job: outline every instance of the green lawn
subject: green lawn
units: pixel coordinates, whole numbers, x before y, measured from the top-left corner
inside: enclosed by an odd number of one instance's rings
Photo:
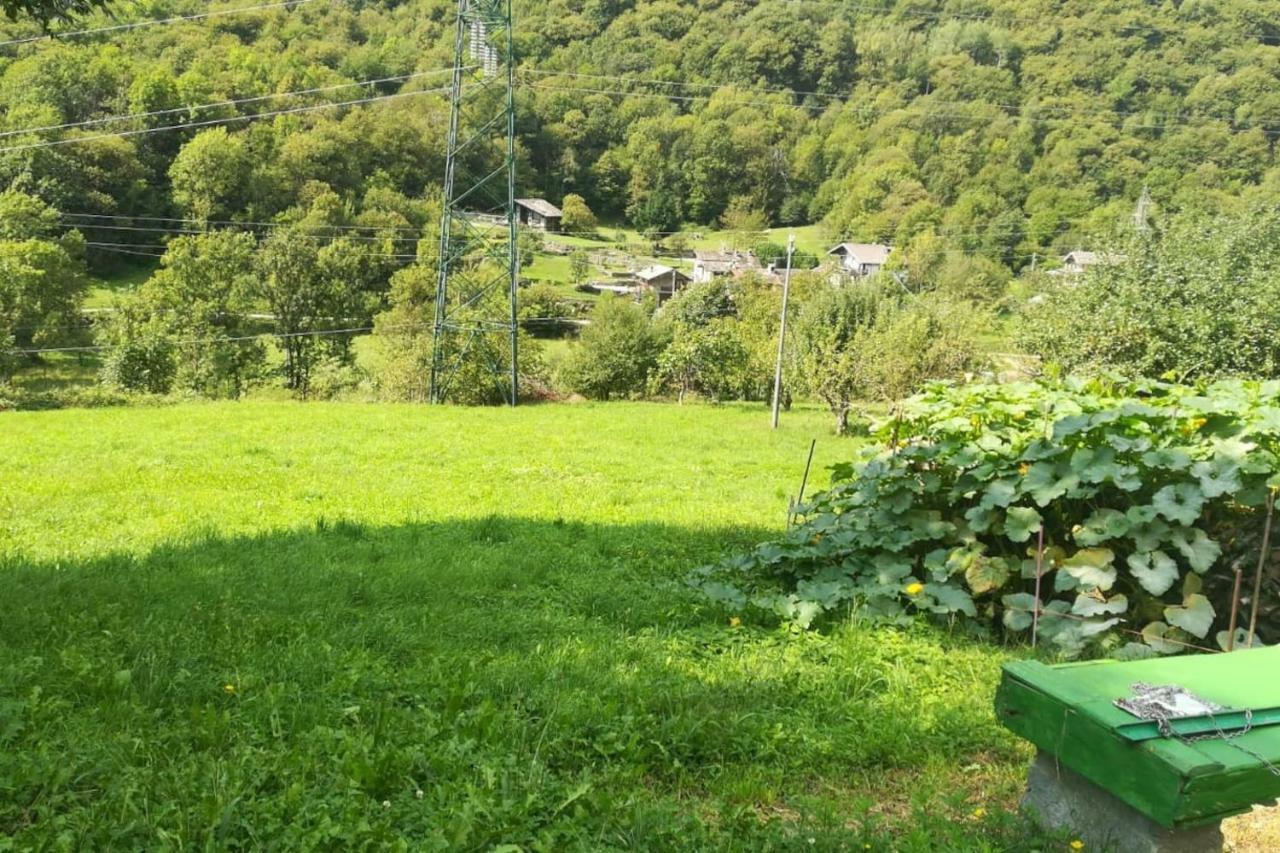
[[[103,309],[112,307],[116,296],[145,282],[154,272],[154,267],[149,265],[123,266],[106,278],[91,277],[89,290],[84,307],[93,310]]]
[[[594,404],[495,409],[259,402],[0,414],[0,567],[6,587],[0,627],[0,849],[357,848],[552,850],[656,849],[1027,850],[1026,826],[1009,814],[1029,752],[995,723],[990,707],[1002,651],[938,631],[843,628],[801,634],[727,613],[696,600],[681,582],[689,569],[777,532],[811,437],[819,438],[815,470],[849,456],[856,445],[830,437],[827,415],[812,409],[791,413],[773,434],[763,407]]]

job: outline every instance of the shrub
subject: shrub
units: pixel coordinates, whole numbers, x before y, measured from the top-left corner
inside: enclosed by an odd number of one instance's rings
[[[852,464],[835,466],[834,486],[800,508],[804,521],[753,552],[698,571],[694,581],[706,595],[734,607],[759,606],[806,626],[822,612],[848,608],[866,617],[897,622],[918,614],[986,621],[1025,637],[1038,610],[1038,636],[1070,656],[1095,643],[1102,651],[1130,657],[1180,652],[1206,641],[1227,645],[1228,566],[1254,563],[1263,526],[1259,511],[1280,481],[1280,383],[1223,382],[1204,388],[1147,382],[1133,383],[1099,381],[1060,384],[933,385],[873,431],[877,443]],[[1274,639],[1280,626],[1270,614],[1263,632]]]
[[[970,309],[930,295],[907,298],[892,295],[872,282],[820,288],[798,307],[795,334],[796,371],[809,392],[826,403],[836,418],[836,433],[845,433],[854,400],[891,400],[911,392],[930,379],[955,378],[982,365],[978,345],[977,315]]]
[[[598,223],[595,215],[591,210],[582,196],[575,194],[569,194],[564,197],[561,205],[562,213],[562,228],[567,232],[575,234],[589,234],[595,231]]]
[[[561,365],[559,380],[568,390],[593,398],[606,400],[612,397],[625,397],[643,391],[664,343],[643,307],[632,301],[606,295],[599,301],[590,318],[590,323],[583,331],[579,343]]]
[[[1209,221],[1194,217],[1175,222],[1165,234],[1138,235],[1078,280],[1062,279],[1026,310],[1019,331],[1020,345],[1067,370],[1105,368],[1152,377],[1170,375],[1193,380],[1241,376],[1280,376],[1280,212],[1273,210]]]

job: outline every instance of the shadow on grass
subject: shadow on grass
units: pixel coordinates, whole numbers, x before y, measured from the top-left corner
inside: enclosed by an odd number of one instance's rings
[[[935,634],[853,630],[796,635],[765,625],[730,628],[726,613],[703,604],[681,583],[688,569],[769,536],[759,529],[698,530],[651,524],[591,525],[493,517],[383,528],[320,519],[312,528],[235,539],[209,535],[155,549],[144,557],[110,556],[77,562],[3,564],[7,601],[0,650],[0,834],[37,847],[68,831],[92,846],[145,846],[165,841],[217,846],[382,844],[407,838],[412,846],[457,849],[512,843],[534,848],[761,846],[812,837],[835,849],[880,832],[872,815],[896,775],[939,821],[922,839],[1002,838],[1008,827],[956,824],[944,815],[965,805],[951,769],[983,762],[987,789],[1009,795],[1022,755],[988,711],[998,663],[992,650]]]

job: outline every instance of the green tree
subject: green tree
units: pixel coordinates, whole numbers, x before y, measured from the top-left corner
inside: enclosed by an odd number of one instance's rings
[[[330,355],[344,360],[349,357],[349,342],[336,340],[344,336],[324,333],[337,329],[343,322],[344,312],[350,305],[350,289],[346,283],[327,276],[322,263],[321,248],[314,235],[299,227],[278,228],[262,243],[255,259],[257,278],[256,296],[265,302],[273,316],[284,356],[283,372],[287,387],[302,397],[307,397],[312,370],[320,359]]]
[[[742,397],[750,358],[739,334],[737,320],[721,316],[701,325],[676,324],[671,341],[658,358],[653,383],[657,391],[675,391],[679,402],[683,403],[687,393],[698,393],[717,401]]]
[[[585,282],[589,273],[590,266],[587,254],[581,250],[576,250],[570,254],[569,259],[570,284],[576,286]]]
[[[0,194],[0,337],[12,341],[11,348],[49,347],[78,341],[81,331],[80,310],[88,285],[84,261],[84,240],[78,231],[61,232],[57,211],[32,196],[11,190]]]
[[[797,372],[807,391],[822,400],[834,415],[837,435],[846,433],[852,404],[865,392],[867,385],[866,366],[861,358],[860,345],[873,327],[879,314],[890,309],[891,300],[872,283],[851,286],[827,286],[816,290],[796,311],[794,357]]]
[[[143,354],[172,359],[171,367],[149,371],[123,370],[115,361],[108,372],[110,383],[127,389],[155,391],[159,376],[168,376],[172,390],[213,398],[239,398],[264,372],[266,349],[261,341],[252,338],[254,323],[247,317],[253,310],[256,285],[253,272],[255,242],[251,235],[217,230],[202,235],[178,237],[169,244],[160,270],[124,301],[130,304],[107,319],[105,339],[116,347],[133,346],[135,333],[144,340],[132,358],[138,362]],[[156,346],[149,338],[162,333],[170,338],[168,346]],[[133,388],[133,376],[147,387]]]
[[[587,234],[594,233],[597,227],[597,219],[582,196],[575,194],[569,194],[564,197],[561,207],[563,215],[562,226],[565,231],[575,234]]]
[[[97,8],[108,6],[109,0],[2,0],[3,9],[10,19],[15,19],[21,16],[29,16],[46,25],[54,20],[64,20],[87,14]]]
[[[579,341],[561,366],[560,382],[570,390],[588,397],[605,400],[633,395],[642,392],[662,350],[664,342],[653,326],[648,315],[641,306],[629,300],[607,295],[599,300]]]
[[[229,134],[225,128],[219,127],[198,134],[181,149],[169,170],[174,200],[188,216],[200,220],[228,218],[239,212],[246,202],[252,165],[247,147],[239,137]]]

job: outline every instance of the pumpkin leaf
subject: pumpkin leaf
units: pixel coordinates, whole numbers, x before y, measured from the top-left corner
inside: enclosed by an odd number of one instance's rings
[[[982,594],[1001,588],[1008,580],[1011,572],[1007,561],[1001,558],[980,555],[971,562],[965,572],[965,577],[973,594]]]
[[[1063,561],[1062,569],[1072,576],[1081,586],[1098,588],[1105,591],[1110,589],[1116,580],[1116,571],[1112,565],[1115,553],[1106,548],[1085,548]]]
[[[1181,629],[1198,638],[1204,638],[1211,627],[1216,614],[1212,605],[1207,598],[1199,594],[1194,594],[1187,597],[1183,606],[1165,607],[1164,614],[1166,621],[1171,625]]]
[[[1029,629],[1033,623],[1033,614],[1039,607],[1039,601],[1031,593],[1016,593],[1003,596],[1001,600],[1003,607],[1002,621],[1005,627],[1011,630],[1018,631]]]
[[[1192,525],[1198,520],[1204,504],[1204,496],[1199,486],[1189,483],[1164,486],[1153,495],[1152,504],[1159,514],[1170,521],[1185,525]]]
[[[1083,546],[1092,546],[1124,536],[1130,529],[1131,523],[1125,514],[1113,509],[1098,509],[1091,514],[1082,526],[1074,532],[1073,537],[1077,543]]]
[[[1172,531],[1169,538],[1173,545],[1187,560],[1192,569],[1197,572],[1203,573],[1213,566],[1222,553],[1219,544],[1207,536],[1202,529],[1180,529]]]
[[[1135,552],[1127,558],[1127,564],[1131,573],[1145,591],[1154,596],[1161,596],[1174,586],[1178,579],[1179,571],[1176,562],[1161,550]]]
[[[1032,533],[1039,531],[1042,525],[1041,515],[1034,508],[1018,507],[1010,507],[1007,511],[1004,526],[1005,535],[1014,542],[1025,542],[1030,538]]]
[[[1072,613],[1085,617],[1089,617],[1113,614],[1123,614],[1128,608],[1128,600],[1125,595],[1119,594],[1109,599],[1083,594],[1078,595],[1072,608]]]

